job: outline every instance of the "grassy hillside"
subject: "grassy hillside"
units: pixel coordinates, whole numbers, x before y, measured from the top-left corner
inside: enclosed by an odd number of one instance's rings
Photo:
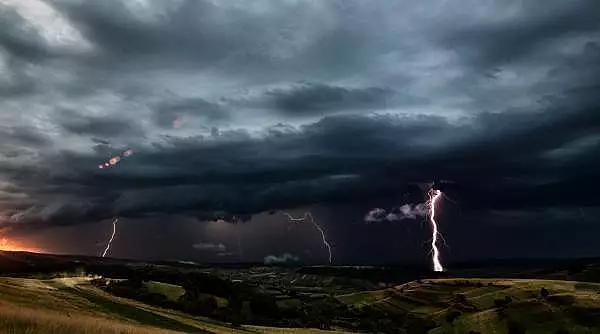
[[[528,333],[600,333],[600,286],[600,267],[597,260],[558,262],[528,261],[521,264],[514,261],[460,267],[452,272],[425,275],[409,268],[397,267],[335,267],[283,268],[264,266],[222,267],[194,266],[183,268],[167,263],[150,263],[104,258],[0,252],[0,333],[202,333],[206,332],[219,333],[325,333],[313,328],[388,333],[523,333],[523,328]],[[81,277],[87,274],[102,278],[92,280]],[[418,277],[430,277],[400,285]],[[464,277],[460,279],[450,279],[448,275]]]
[[[338,296],[339,300],[348,305],[352,305],[357,308],[370,307],[378,309],[390,314],[412,313],[436,322],[438,327],[428,332],[432,334],[453,333],[514,333],[547,333],[600,333],[600,284],[564,281],[517,279],[436,279],[409,283],[389,289],[372,292],[365,292]]]
[[[164,295],[167,299],[172,301],[176,301],[185,294],[185,290],[182,286],[165,283],[154,281],[143,282],[146,288],[150,293],[155,293]]]
[[[0,278],[0,333],[42,333],[46,334],[81,333],[92,334],[109,333],[145,333],[149,334],[168,333],[290,333],[298,332],[309,333],[328,333],[325,331],[292,329],[281,330],[277,328],[247,326],[237,329],[210,319],[189,316],[180,312],[153,307],[139,302],[110,295],[90,285],[88,279],[81,277],[68,277],[45,280],[14,278]],[[175,293],[176,289],[172,287],[154,285],[169,293]]]

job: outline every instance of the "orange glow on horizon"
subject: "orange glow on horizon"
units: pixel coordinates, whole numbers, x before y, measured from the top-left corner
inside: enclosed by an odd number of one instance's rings
[[[44,253],[45,251],[39,248],[26,245],[26,244],[18,240],[11,240],[5,237],[1,237],[3,238],[0,238],[0,250],[3,251],[19,251],[35,253]]]

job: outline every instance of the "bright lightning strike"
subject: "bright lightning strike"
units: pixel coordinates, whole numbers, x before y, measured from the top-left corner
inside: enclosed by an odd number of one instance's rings
[[[110,239],[107,244],[105,249],[102,255],[102,257],[105,257],[107,253],[108,252],[116,234],[116,226],[118,222],[118,217],[117,217],[113,219],[113,231]]]
[[[456,204],[458,203],[451,199],[439,190],[434,188],[434,184],[429,184],[430,188],[427,194],[429,199],[424,203],[415,205],[409,204],[405,204],[388,211],[381,208],[375,208],[369,211],[364,217],[364,221],[368,223],[373,223],[385,221],[401,221],[407,219],[415,220],[418,217],[427,217],[432,227],[432,238],[430,239],[433,268],[434,271],[441,272],[445,270],[440,260],[440,254],[438,246],[438,241],[443,243],[448,248],[445,240],[439,231],[438,224],[436,220],[436,207],[440,199],[445,198]]]
[[[313,226],[320,232],[324,246],[328,249],[328,260],[331,265],[332,262],[332,248],[330,244],[327,240],[325,233],[321,226],[317,223],[313,216],[310,212],[306,212],[303,217],[296,218],[288,213],[284,212],[283,214],[292,222],[299,223],[306,221],[308,218],[312,222]]]
[[[429,194],[429,199],[427,203],[429,210],[429,219],[431,223],[432,227],[432,238],[431,242],[433,267],[434,271],[439,272],[445,271],[442,265],[440,261],[440,255],[439,250],[437,246],[438,237],[439,233],[438,226],[436,220],[436,204],[438,200],[442,195],[442,191],[438,190],[431,189],[428,194]]]

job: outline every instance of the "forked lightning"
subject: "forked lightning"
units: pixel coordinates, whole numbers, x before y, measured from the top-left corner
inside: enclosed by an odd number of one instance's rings
[[[325,233],[321,226],[317,223],[313,216],[310,212],[306,212],[303,217],[294,218],[291,214],[284,212],[283,214],[292,222],[298,223],[306,221],[308,218],[312,222],[313,226],[320,232],[322,239],[324,245],[328,251],[328,260],[331,265],[333,259],[332,254],[332,248],[330,244],[327,240]]]

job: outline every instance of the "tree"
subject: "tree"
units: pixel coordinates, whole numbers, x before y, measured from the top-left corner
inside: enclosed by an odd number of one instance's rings
[[[451,311],[447,313],[445,318],[448,323],[452,323],[455,319],[462,315],[462,313],[458,310],[451,310]]]
[[[509,302],[505,299],[495,299],[494,302],[495,307],[503,309],[501,308],[503,308],[507,306]]]
[[[466,295],[465,295],[461,293],[457,294],[456,295],[457,301],[461,303],[466,303],[467,301]]]
[[[209,296],[209,297],[202,299],[199,304],[200,304],[200,308],[205,314],[209,314],[215,311],[218,307],[218,303],[215,297],[213,296]]]
[[[253,313],[250,302],[248,301],[243,301],[241,307],[240,313],[241,317],[241,319],[245,322],[251,321],[253,318]]]

